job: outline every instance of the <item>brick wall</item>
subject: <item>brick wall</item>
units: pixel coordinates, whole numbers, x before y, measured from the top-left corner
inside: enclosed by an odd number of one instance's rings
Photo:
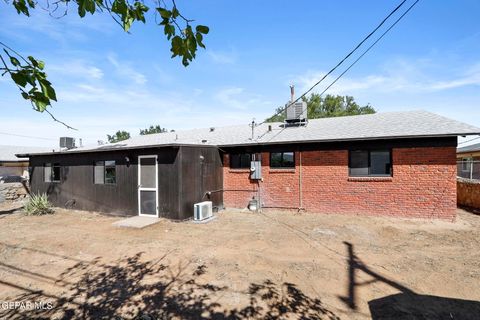
[[[262,172],[263,182],[250,181],[249,170],[230,169],[228,155],[224,155],[224,203],[226,207],[244,208],[252,197],[260,198],[264,207],[281,208],[298,208],[302,206],[305,210],[313,212],[358,214],[367,215],[384,215],[408,217],[454,219],[456,208],[456,147],[443,147],[423,148],[398,148],[392,150],[393,170],[393,177],[381,178],[358,178],[348,177],[348,151],[304,151],[295,153],[296,169],[269,169],[269,153],[262,153]],[[302,187],[300,195],[300,179]]]
[[[474,180],[458,178],[457,183],[457,201],[460,206],[462,206],[474,209],[480,209],[480,180]]]

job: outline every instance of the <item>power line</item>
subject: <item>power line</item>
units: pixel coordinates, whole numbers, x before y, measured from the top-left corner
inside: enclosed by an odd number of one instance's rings
[[[354,61],[350,64],[346,70],[345,70],[331,83],[319,94],[320,97],[329,89],[344,75],[361,59],[394,27],[399,23],[403,18],[420,0],[416,0],[390,27],[374,42]],[[285,131],[285,127],[269,140],[270,141],[280,134],[284,129]],[[288,106],[281,110],[284,111]],[[304,111],[301,112],[300,115],[302,115]],[[274,115],[277,115],[281,112],[279,112]],[[309,91],[305,92],[308,93]],[[476,139],[480,139],[480,136],[479,138]],[[302,95],[303,96],[306,94]]]
[[[407,0],[404,0],[395,8],[381,21],[379,25],[366,36],[363,40],[358,43],[356,47],[352,50],[336,65],[329,71],[318,81],[313,85],[305,92],[295,100],[275,114],[273,116],[277,115],[284,111],[290,106],[297,102],[315,88],[319,84],[328,76],[332,73],[341,65],[357,50],[380,28],[381,28],[386,21],[397,11],[402,7]],[[264,121],[259,124],[260,125],[266,122]]]
[[[32,136],[25,135],[15,134],[4,132],[0,132],[1,135],[15,136],[18,137],[29,138],[43,140],[47,140],[56,141],[57,139],[52,138],[48,138]]]
[[[416,0],[395,22],[371,45],[344,71],[328,86],[320,93],[320,97],[344,75],[367,53],[389,32],[416,4],[421,0]]]
[[[475,138],[465,141],[458,143],[458,145],[465,144],[466,143],[480,139],[480,137],[476,137],[478,138]]]

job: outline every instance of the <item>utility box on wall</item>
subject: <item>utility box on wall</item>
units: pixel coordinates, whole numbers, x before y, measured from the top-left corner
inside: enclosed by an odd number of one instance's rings
[[[250,175],[250,179],[255,180],[259,180],[262,178],[261,173],[261,161],[251,161]]]

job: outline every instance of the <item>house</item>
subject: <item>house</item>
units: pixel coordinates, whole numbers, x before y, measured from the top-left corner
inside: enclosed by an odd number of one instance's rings
[[[263,123],[255,126],[244,125],[198,129],[141,136],[117,143],[58,152],[24,154],[19,156],[29,157],[32,169],[31,186],[33,192],[47,192],[51,200],[57,205],[124,215],[152,215],[177,219],[192,218],[194,203],[210,199],[216,208],[246,208],[252,200],[263,208],[298,209],[316,212],[454,219],[456,212],[456,158],[457,136],[480,134],[480,129],[466,124],[424,111],[412,111],[308,120],[306,124]]]
[[[44,152],[48,150],[45,148],[32,147],[16,146],[0,145],[0,176],[22,176],[28,179],[28,173],[29,161],[28,157],[19,158],[14,155],[24,153],[33,153]]]
[[[463,178],[474,179],[480,179],[480,143],[475,144],[459,148],[457,150],[458,176]]]

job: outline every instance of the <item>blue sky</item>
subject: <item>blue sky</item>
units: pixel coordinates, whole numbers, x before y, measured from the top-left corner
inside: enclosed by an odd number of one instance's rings
[[[124,129],[136,135],[140,129],[156,123],[169,129],[177,129],[247,123],[254,117],[260,122],[289,99],[289,84],[295,84],[298,94],[320,78],[385,17],[400,1],[225,1],[178,1],[177,4],[184,15],[210,27],[211,31],[205,40],[207,49],[198,51],[197,59],[185,69],[178,60],[170,58],[169,46],[160,27],[156,26],[151,14],[146,25],[136,24],[128,35],[106,15],[87,16],[84,20],[76,17],[74,11],[62,19],[53,19],[40,9],[29,18],[18,16],[12,7],[1,2],[0,18],[3,26],[0,30],[0,39],[26,55],[32,55],[45,61],[47,72],[56,89],[59,101],[53,105],[52,111],[58,118],[79,129],[71,132],[53,121],[46,115],[34,112],[5,77],[0,77],[0,98],[2,126],[0,130],[0,144],[34,145],[56,147],[59,136],[65,135],[83,139],[84,144],[92,144],[119,129]],[[371,103],[379,112],[424,109],[475,125],[480,126],[480,24],[478,20],[480,0],[448,1],[422,0],[391,32],[327,93],[353,95],[360,104]],[[37,139],[8,136],[4,132],[43,138]],[[317,90],[322,90],[330,81],[325,81]]]

